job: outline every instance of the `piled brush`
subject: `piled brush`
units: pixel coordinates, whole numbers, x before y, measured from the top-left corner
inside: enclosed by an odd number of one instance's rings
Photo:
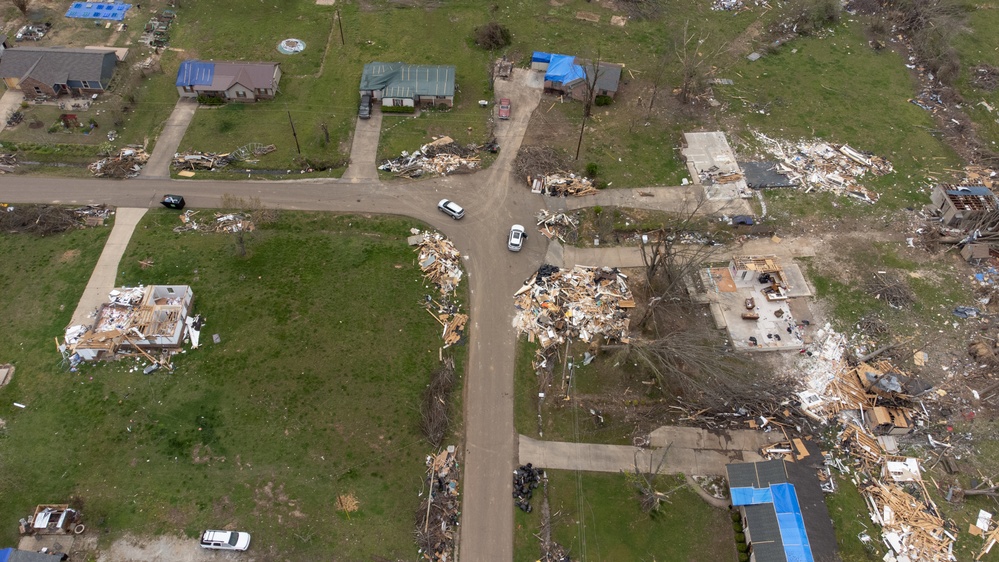
[[[865,283],[867,292],[876,298],[884,301],[893,308],[898,309],[907,308],[915,302],[915,295],[900,275],[895,272],[883,271],[878,271]]]
[[[448,432],[450,424],[450,414],[449,410],[450,398],[454,388],[454,359],[449,357],[432,373],[430,383],[424,393],[421,408],[421,429],[425,437],[432,446],[439,448]]]
[[[546,175],[571,169],[571,164],[566,152],[547,146],[522,146],[514,162],[514,172],[525,182],[534,177],[542,177]]]
[[[64,232],[81,226],[81,222],[75,211],[67,208],[47,205],[20,205],[5,208],[5,212],[0,212],[0,231],[10,233],[21,233],[41,235],[45,235]]]
[[[446,144],[437,144],[431,143],[423,146],[421,150],[422,154],[428,158],[433,158],[442,154],[447,154],[457,156],[463,158],[470,158],[476,156],[477,150],[475,145],[463,146],[454,141]]]
[[[861,318],[858,322],[857,326],[858,332],[871,337],[878,337],[890,334],[890,325],[877,315],[869,314]]]

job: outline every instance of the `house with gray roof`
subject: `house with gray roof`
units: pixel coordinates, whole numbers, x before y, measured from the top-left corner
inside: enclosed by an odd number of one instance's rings
[[[751,562],[830,562],[839,560],[834,529],[824,499],[824,493],[819,482],[816,467],[804,462],[787,462],[780,459],[762,462],[728,464],[726,468],[733,508],[737,508],[741,516]]]
[[[421,106],[444,106],[453,107],[455,88],[455,67],[448,65],[414,65],[402,63],[389,63],[374,62],[364,65],[360,85],[360,95],[369,94],[373,100],[379,100],[382,106],[416,107]]]
[[[265,62],[223,62],[191,60],[181,62],[175,84],[180,96],[193,98],[205,96],[240,102],[253,102],[263,99],[273,99],[278,91],[279,82],[282,74],[279,63]]]
[[[63,95],[90,95],[106,91],[114,74],[117,61],[114,50],[82,49],[58,47],[18,47],[5,50],[0,61],[0,77],[9,89],[20,89],[27,99],[53,98]]]

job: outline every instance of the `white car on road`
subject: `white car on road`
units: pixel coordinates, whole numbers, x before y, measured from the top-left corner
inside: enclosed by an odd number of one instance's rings
[[[515,223],[511,228],[508,240],[508,248],[510,251],[519,252],[522,248],[524,241],[527,237],[527,235],[523,226]]]
[[[464,209],[456,203],[447,199],[442,199],[438,204],[438,209],[457,221],[464,217]]]

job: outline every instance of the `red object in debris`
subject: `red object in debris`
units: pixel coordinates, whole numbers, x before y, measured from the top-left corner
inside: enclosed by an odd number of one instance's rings
[[[499,119],[505,120],[510,118],[512,109],[511,105],[511,101],[507,98],[502,98],[499,102],[498,111],[498,115]]]
[[[974,411],[969,411],[964,414],[964,416],[965,420],[970,422],[974,420],[976,415]]]

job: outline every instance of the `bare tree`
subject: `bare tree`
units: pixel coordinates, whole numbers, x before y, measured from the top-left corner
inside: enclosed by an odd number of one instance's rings
[[[648,471],[644,471],[639,468],[638,456],[639,452],[635,451],[634,460],[634,471],[630,473],[624,473],[628,481],[636,490],[639,497],[640,505],[643,512],[651,514],[657,513],[663,503],[669,503],[669,497],[676,492],[683,488],[685,484],[673,488],[665,492],[657,490],[657,481],[663,469],[670,444],[663,450],[659,462],[653,467],[652,463],[655,453],[650,454]]]
[[[677,40],[674,46],[674,53],[681,68],[680,89],[679,96],[682,103],[686,104],[693,100],[700,92],[704,85],[705,75],[705,68],[709,67],[709,61],[715,57],[722,50],[723,46],[709,52],[704,51],[709,35],[705,33],[693,34],[689,29],[689,21],[684,23],[682,39]]]
[[[20,11],[22,15],[27,15],[28,8],[30,4],[30,0],[11,0],[11,2],[14,6],[16,8]]]

